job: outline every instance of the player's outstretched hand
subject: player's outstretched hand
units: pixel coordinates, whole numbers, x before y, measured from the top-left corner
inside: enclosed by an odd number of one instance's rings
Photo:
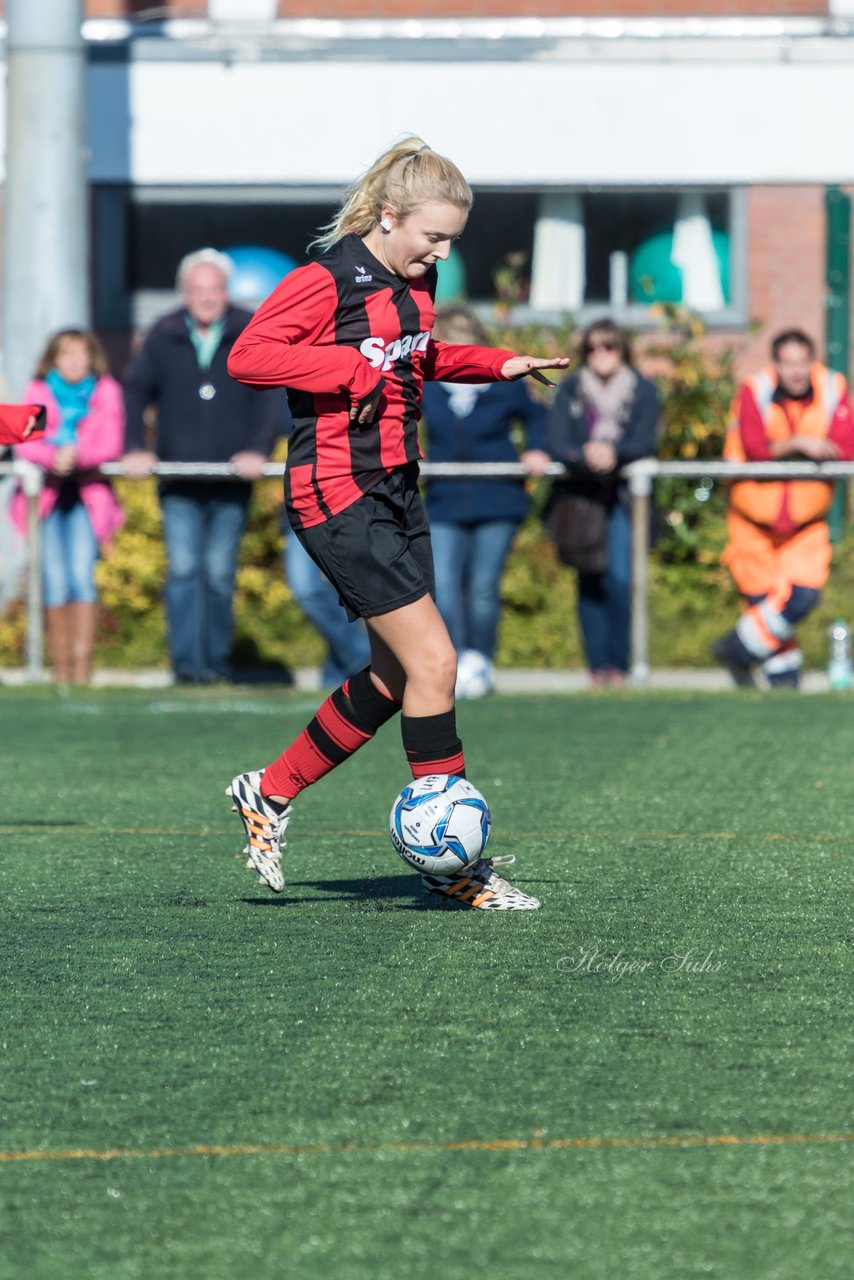
[[[529,375],[547,387],[555,387],[554,383],[538,371],[547,368],[555,368],[564,369],[568,367],[570,362],[568,357],[553,358],[549,359],[525,356],[515,356],[505,362],[501,370],[502,375],[505,379],[514,380]]]

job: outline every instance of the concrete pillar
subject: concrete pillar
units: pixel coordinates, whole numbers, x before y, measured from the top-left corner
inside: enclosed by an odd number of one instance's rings
[[[7,0],[7,116],[5,225],[2,303],[4,370],[10,396],[19,397],[48,334],[59,327],[89,325],[87,190],[85,135],[85,53],[81,33],[84,0]]]

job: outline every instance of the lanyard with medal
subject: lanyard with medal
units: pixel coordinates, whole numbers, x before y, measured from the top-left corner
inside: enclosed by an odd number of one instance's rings
[[[220,343],[225,325],[225,317],[221,317],[209,326],[205,334],[200,333],[197,324],[188,314],[185,318],[203,380],[197,393],[203,401],[212,401],[216,394],[216,388],[210,380],[210,367]]]

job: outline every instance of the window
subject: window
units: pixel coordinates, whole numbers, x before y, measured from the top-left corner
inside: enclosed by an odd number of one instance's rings
[[[454,271],[443,272],[449,288],[475,304],[487,304],[495,298],[495,272],[503,266],[512,281],[516,321],[556,319],[569,314],[584,324],[604,310],[636,327],[649,321],[649,305],[658,302],[682,302],[712,323],[733,324],[745,321],[743,200],[740,193],[727,190],[632,190],[621,189],[533,193],[478,191],[466,231],[455,250]]]
[[[623,308],[627,305],[666,301],[685,302],[703,311],[717,311],[731,304],[729,199],[726,193],[653,193],[639,192],[629,197],[616,193],[591,193],[582,197],[585,232],[585,304],[611,304]]]
[[[479,189],[466,229],[440,273],[439,302],[460,298],[486,307],[496,299],[495,273],[504,270],[517,321],[553,321],[569,314],[582,324],[605,311],[636,327],[649,322],[649,305],[661,301],[680,301],[703,314],[709,323],[736,324],[745,321],[744,204],[742,192],[726,190],[602,190],[537,192]],[[274,188],[136,189],[104,186],[94,189],[95,324],[101,329],[143,329],[175,302],[174,281],[176,266],[185,254],[206,244],[225,250],[253,246],[268,258],[267,293],[290,263],[304,262],[307,245],[337,208],[342,192],[331,188]],[[248,306],[261,299],[241,298]]]
[[[312,191],[284,193],[281,189],[239,190],[227,187],[199,190],[160,189],[134,190],[128,187],[96,187],[94,197],[94,278],[95,326],[105,329],[145,329],[165,310],[176,304],[175,279],[177,265],[186,254],[208,245],[221,250],[242,249],[247,259],[253,247],[260,250],[255,277],[263,297],[293,263],[303,262],[308,243],[336,209],[340,192]],[[250,306],[262,298],[237,298]]]
[[[702,314],[709,323],[731,324],[745,321],[744,213],[742,193],[725,190],[623,190],[545,193],[539,200],[534,244],[530,305],[534,313],[569,312],[585,323],[605,309],[619,319],[639,326],[649,319],[649,305],[658,302],[679,302]]]

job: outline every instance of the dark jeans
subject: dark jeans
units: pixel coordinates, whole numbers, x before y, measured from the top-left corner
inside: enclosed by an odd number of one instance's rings
[[[239,544],[245,525],[251,486],[231,487],[229,491],[210,488],[199,482],[191,492],[168,492],[160,496],[168,566],[165,596],[171,662],[177,678],[199,681],[229,677],[233,626],[233,598]]]
[[[587,664],[592,672],[607,667],[626,673],[629,669],[630,650],[631,566],[631,524],[629,510],[618,502],[611,509],[608,516],[608,559],[606,571],[600,574],[578,574],[578,612]]]

